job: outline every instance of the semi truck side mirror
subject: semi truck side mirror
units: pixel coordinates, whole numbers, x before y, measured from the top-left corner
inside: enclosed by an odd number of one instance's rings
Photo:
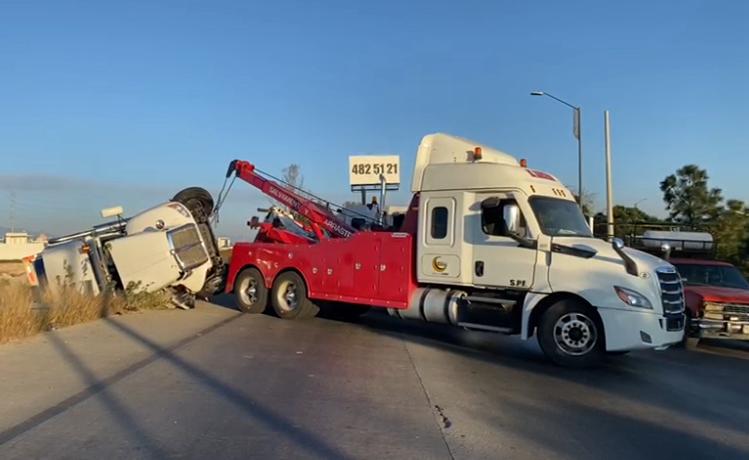
[[[503,207],[503,219],[507,228],[508,233],[513,234],[519,234],[520,224],[520,212],[519,207],[515,204],[508,204]]]

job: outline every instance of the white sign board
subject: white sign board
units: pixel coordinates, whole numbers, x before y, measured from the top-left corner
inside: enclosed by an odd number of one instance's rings
[[[380,175],[384,176],[385,180],[388,185],[400,183],[400,165],[399,156],[395,155],[363,155],[361,156],[349,156],[349,180],[351,186],[381,185]]]

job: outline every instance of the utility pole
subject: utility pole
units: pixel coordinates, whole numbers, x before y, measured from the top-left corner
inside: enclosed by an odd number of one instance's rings
[[[578,202],[581,208],[583,207],[583,182],[582,177],[583,171],[582,164],[583,160],[582,143],[581,108],[570,103],[547,92],[537,90],[530,93],[531,96],[547,96],[565,105],[573,110],[573,136],[577,139],[578,149]]]
[[[607,195],[606,199],[607,205],[607,235],[609,239],[614,238],[614,226],[613,203],[612,181],[611,162],[611,144],[610,121],[609,110],[604,111],[605,147],[606,181],[606,185]]]

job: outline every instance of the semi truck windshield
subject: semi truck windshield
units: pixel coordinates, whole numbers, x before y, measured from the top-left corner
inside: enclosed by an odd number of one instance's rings
[[[552,236],[567,236],[590,237],[592,236],[591,232],[579,207],[576,203],[571,201],[547,197],[534,197],[530,199],[530,204],[537,219],[542,232],[547,235]]]

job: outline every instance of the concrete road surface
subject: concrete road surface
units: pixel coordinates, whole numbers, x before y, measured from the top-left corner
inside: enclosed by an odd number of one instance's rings
[[[389,459],[570,458],[644,459],[749,458],[749,351],[740,347],[726,351],[710,346],[695,352],[681,350],[635,353],[615,359],[596,371],[563,370],[546,362],[534,342],[522,343],[518,339],[397,321],[373,312],[353,322],[319,318],[304,322],[284,321],[267,315],[244,315],[224,307],[202,304],[196,310],[151,312],[103,320],[50,333],[17,343],[0,346],[0,458],[107,458],[358,458]]]

